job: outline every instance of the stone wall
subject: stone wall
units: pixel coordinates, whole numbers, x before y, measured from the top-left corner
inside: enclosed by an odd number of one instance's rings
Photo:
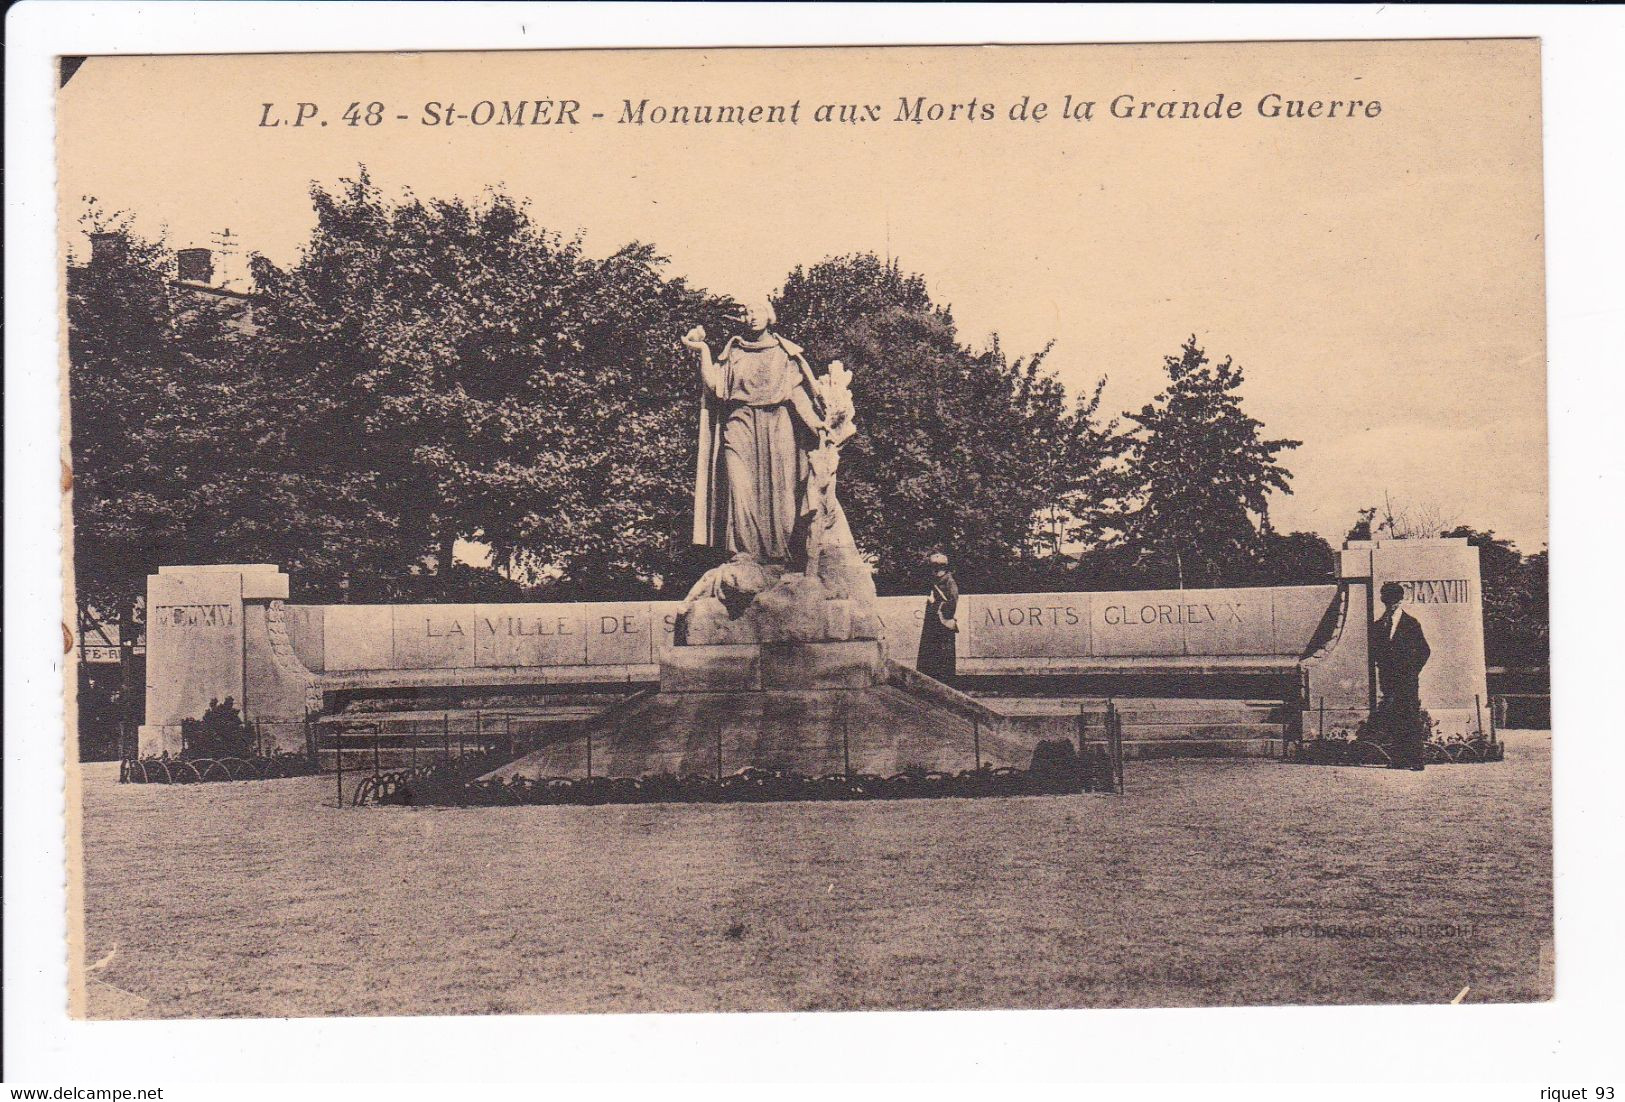
[[[673,601],[608,603],[348,606],[289,606],[286,619],[296,654],[315,672],[480,668],[655,665],[661,647],[670,645],[679,605]],[[960,601],[959,659],[1132,657],[1141,656],[1302,656],[1339,587],[1328,586],[1116,593],[965,595]],[[891,658],[913,665],[926,603],[924,597],[892,597],[879,599]]]
[[[289,623],[295,650],[313,671],[330,672],[377,669],[451,669],[476,667],[649,666],[657,662],[658,647],[670,645],[679,604],[672,602],[623,602],[615,603],[561,603],[293,606]]]
[[[271,565],[165,568],[149,579],[148,727],[143,729],[143,747],[175,747],[181,719],[200,715],[211,697],[235,696],[245,718],[295,721],[319,703],[323,687],[454,684],[463,670],[469,683],[655,682],[662,648],[670,646],[679,606],[676,602],[373,605],[287,605],[288,579]],[[966,594],[961,598],[957,644],[961,674],[1064,673],[1108,669],[1304,668],[1311,698],[1353,721],[1370,705],[1365,629],[1376,614],[1370,597],[1386,580],[1400,581],[1413,595],[1406,608],[1421,622],[1434,651],[1421,680],[1424,705],[1455,728],[1474,718],[1475,700],[1487,711],[1477,551],[1461,540],[1353,541],[1342,554],[1340,585],[1050,594]],[[926,599],[922,596],[879,599],[888,657],[907,666],[915,661]]]

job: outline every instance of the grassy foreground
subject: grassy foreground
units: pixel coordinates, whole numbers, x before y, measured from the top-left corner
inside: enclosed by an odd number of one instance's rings
[[[1431,768],[1425,773],[1290,766],[1260,760],[1129,763],[1126,795],[855,803],[435,809],[335,807],[332,777],[179,787],[117,785],[115,765],[86,766],[83,797],[90,1016],[148,1017],[1435,1002],[1536,1000],[1552,994],[1550,736],[1512,732],[1505,764]]]

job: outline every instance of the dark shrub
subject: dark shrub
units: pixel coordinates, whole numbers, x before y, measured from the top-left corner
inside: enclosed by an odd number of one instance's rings
[[[1077,791],[1082,783],[1082,771],[1072,741],[1064,739],[1042,739],[1034,749],[1030,770],[1032,781],[1039,789],[1047,791]]]

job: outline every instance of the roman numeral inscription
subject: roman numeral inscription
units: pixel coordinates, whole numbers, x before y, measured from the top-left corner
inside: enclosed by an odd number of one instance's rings
[[[235,624],[235,606],[228,603],[211,604],[163,605],[156,606],[153,622],[167,626],[181,628],[204,627],[229,627]]]
[[[1403,580],[1398,583],[1405,588],[1409,600],[1417,605],[1464,604],[1469,601],[1469,584],[1467,579],[1441,579],[1437,580]]]

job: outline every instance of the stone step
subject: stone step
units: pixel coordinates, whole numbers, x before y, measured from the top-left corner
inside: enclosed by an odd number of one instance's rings
[[[1286,732],[1287,724],[1256,722],[1201,723],[1125,723],[1122,727],[1123,742],[1198,741],[1264,739],[1281,739]],[[1031,738],[1077,738],[1076,723],[1064,717],[1010,717],[1011,729]],[[1103,727],[1085,727],[1084,734],[1090,742],[1102,740],[1105,734]]]
[[[445,756],[438,746],[432,750],[421,748],[414,754],[410,748],[390,747],[379,747],[376,757],[377,768],[385,772],[421,765],[427,765]],[[342,751],[343,769],[345,773],[370,774],[374,771],[375,759],[373,748],[369,746],[364,749],[347,746]],[[340,753],[328,747],[317,750],[318,772],[332,773],[338,768]],[[454,760],[460,755],[454,743],[450,756]],[[471,753],[477,748],[472,746],[467,748]]]
[[[335,728],[343,726],[347,737],[369,737],[372,729],[379,726],[389,736],[411,735],[421,739],[438,738],[444,728],[454,733],[480,731],[499,734],[506,729],[547,723],[576,722],[595,718],[623,698],[607,696],[598,702],[528,706],[499,713],[478,714],[474,711],[430,710],[375,712],[352,711],[332,714],[323,718],[317,727],[318,738],[332,739]]]
[[[1133,710],[1120,711],[1117,716],[1124,725],[1150,726],[1163,725],[1205,725],[1248,724],[1264,722],[1281,722],[1273,709],[1241,710],[1193,709],[1176,712]],[[1078,723],[1080,716],[1076,710],[1052,709],[1035,709],[1006,710],[996,709],[1006,716],[1039,718]],[[1105,725],[1107,714],[1103,711],[1082,713],[1081,718],[1085,728],[1099,728]]]
[[[1268,723],[1178,724],[1160,724],[1124,724],[1122,730],[1123,742],[1176,741],[1236,741],[1254,739],[1280,739],[1285,734],[1285,725]]]
[[[1132,698],[1116,702],[1117,713],[1124,724],[1196,724],[1245,723],[1280,721],[1286,714],[1285,705],[1274,701],[1185,700],[1154,700]],[[1008,716],[1068,718],[1076,722],[1080,714],[1086,726],[1102,726],[1108,712],[1103,701],[1040,697],[1001,697],[983,696],[976,698],[989,708]]]
[[[888,659],[885,667],[888,682],[903,692],[932,702],[976,723],[997,724],[1005,714],[988,706],[986,702],[963,692],[903,664]]]
[[[1124,760],[1143,761],[1177,758],[1273,758],[1281,756],[1281,742],[1278,738],[1202,739],[1159,739],[1125,740],[1123,746]]]
[[[1191,709],[1183,713],[1147,713],[1152,722],[1128,721],[1136,719],[1136,713],[1124,713],[1122,732],[1125,758],[1141,758],[1179,756],[1267,756],[1277,752],[1289,724],[1270,720],[1267,709]],[[1077,714],[1014,714],[1007,718],[1011,735],[1035,745],[1038,740],[1062,738],[1075,741],[1079,734]],[[1082,734],[1089,743],[1101,743],[1105,736],[1103,717],[1091,722],[1087,716]]]

